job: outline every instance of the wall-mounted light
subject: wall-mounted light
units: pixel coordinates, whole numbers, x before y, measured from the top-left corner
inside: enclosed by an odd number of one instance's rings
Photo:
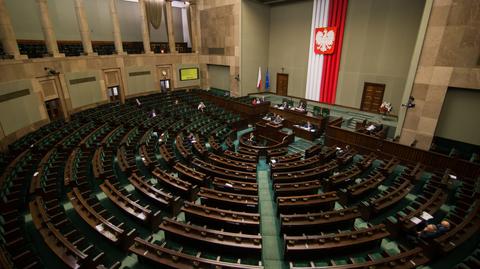
[[[57,75],[61,73],[57,71],[52,68],[48,67],[44,67],[44,69],[47,73],[49,75]]]
[[[236,79],[234,80],[240,81],[240,78],[238,73],[234,78]]]

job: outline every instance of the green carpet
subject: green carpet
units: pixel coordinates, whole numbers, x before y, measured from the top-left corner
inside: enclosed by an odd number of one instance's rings
[[[287,267],[283,259],[283,239],[280,234],[280,223],[276,211],[276,205],[271,181],[269,179],[269,167],[266,163],[264,158],[260,158],[257,168],[257,178],[260,208],[260,212],[262,243],[262,263],[266,269],[276,269],[287,268]]]

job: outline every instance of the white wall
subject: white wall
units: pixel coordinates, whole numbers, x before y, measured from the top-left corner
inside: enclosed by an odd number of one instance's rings
[[[5,0],[17,39],[40,40],[44,39],[41,27],[40,16],[36,0]],[[81,40],[76,17],[73,0],[47,0],[49,12],[57,40]],[[84,0],[85,10],[91,32],[91,39],[94,41],[113,41],[113,28],[109,11],[109,4],[107,0]],[[139,4],[134,2],[130,2],[121,0],[117,0],[117,4],[122,41],[142,41]],[[174,35],[176,42],[184,42],[183,31],[183,27],[180,8],[173,7],[172,11]],[[157,30],[150,26],[151,42],[167,42],[168,40],[164,14],[161,25]]]
[[[364,82],[381,83],[386,85],[384,96],[384,100],[392,103],[394,109],[393,113],[397,114],[400,106],[406,79],[416,39],[425,1],[408,1],[408,5],[405,0],[363,0],[361,1],[349,1],[342,51],[336,99],[336,104],[359,108],[363,92]]]
[[[229,91],[230,89],[230,67],[228,66],[216,65],[207,65],[209,82],[210,88],[215,88]]]
[[[39,121],[47,118],[46,112],[40,98],[40,93],[33,91],[32,81],[27,79],[22,80],[17,80],[4,83],[0,83],[0,95],[4,95],[25,89],[29,90],[30,94],[20,97],[8,100],[0,103],[0,124],[6,136],[18,130],[31,125]]]
[[[101,102],[102,101],[106,101],[106,95],[104,91],[105,87],[100,78],[100,71],[90,71],[88,72],[80,72],[66,73],[65,78],[67,82],[68,92],[73,109],[76,109],[85,106]],[[77,83],[73,84],[71,80],[90,78],[95,77],[95,81],[90,81],[82,83]]]
[[[471,90],[465,89],[449,88],[446,94],[441,113],[438,120],[438,124],[434,135],[437,136],[476,145],[480,145],[480,125],[477,117],[480,115],[480,90]]]
[[[127,79],[128,91],[126,94],[126,96],[139,94],[155,90],[154,72],[156,72],[152,66],[140,66],[138,67],[130,67],[126,68],[127,74],[126,73]],[[132,73],[137,72],[149,72],[149,74],[140,75],[132,76],[131,72]]]
[[[288,89],[288,95],[299,97],[305,97],[306,82],[307,78],[308,59],[310,36],[310,31],[313,5],[313,1],[301,1],[271,7],[269,50],[269,61],[271,87],[272,91],[276,91],[276,74],[282,72],[281,67],[285,68],[283,72],[289,74]]]
[[[241,92],[243,96],[249,93],[258,92],[256,87],[258,76],[258,69],[260,65],[262,68],[262,74],[263,82],[265,82],[265,73],[268,66],[269,48],[269,36],[270,10],[269,6],[261,4],[252,0],[243,0],[241,7],[241,68],[240,72]],[[209,73],[209,80],[212,80],[212,76]],[[265,87],[262,84],[262,89]]]

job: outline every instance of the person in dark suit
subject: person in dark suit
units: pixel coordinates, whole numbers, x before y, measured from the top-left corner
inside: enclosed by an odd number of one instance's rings
[[[424,229],[418,233],[419,238],[426,239],[435,238],[440,236],[444,234],[450,230],[450,223],[446,220],[444,220],[439,223],[441,224],[430,224],[426,225]]]

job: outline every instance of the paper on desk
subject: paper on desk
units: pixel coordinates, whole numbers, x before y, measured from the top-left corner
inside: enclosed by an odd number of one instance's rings
[[[434,217],[427,212],[423,211],[421,216],[420,217],[425,220],[428,221],[428,220],[433,218]]]
[[[413,217],[409,220],[411,221],[415,224],[419,224],[421,221],[420,219],[416,217]]]

